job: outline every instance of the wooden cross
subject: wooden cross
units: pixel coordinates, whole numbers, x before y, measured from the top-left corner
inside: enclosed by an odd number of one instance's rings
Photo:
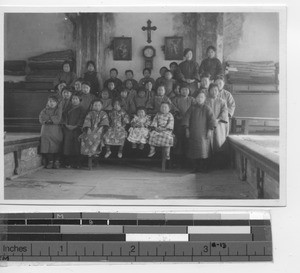
[[[151,22],[152,24],[151,20],[148,20],[147,23],[147,27],[143,26],[142,29],[144,31],[148,30],[147,31],[147,42],[150,43],[152,42],[151,37],[151,30],[155,31],[157,28],[156,26],[152,26],[151,28]]]

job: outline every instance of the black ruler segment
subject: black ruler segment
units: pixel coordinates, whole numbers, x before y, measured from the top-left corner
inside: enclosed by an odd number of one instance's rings
[[[85,213],[56,213],[26,213],[0,214],[0,261],[76,261],[80,262],[89,261],[134,262],[197,262],[272,261],[272,233],[270,220],[260,219],[255,219],[244,217],[240,219],[235,215],[227,219],[220,214],[197,214],[129,213]]]

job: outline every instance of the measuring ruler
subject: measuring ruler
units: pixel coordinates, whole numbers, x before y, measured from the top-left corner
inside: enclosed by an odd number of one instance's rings
[[[272,240],[270,219],[252,219],[251,215],[209,214],[193,214],[133,213],[86,213],[34,213],[0,214],[0,261],[80,261],[141,262],[197,262],[272,261]]]

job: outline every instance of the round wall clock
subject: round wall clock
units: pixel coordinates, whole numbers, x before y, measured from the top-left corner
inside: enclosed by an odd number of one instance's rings
[[[155,48],[151,46],[146,46],[144,47],[142,53],[143,51],[143,56],[146,58],[152,58],[154,57],[156,52],[155,53]]]

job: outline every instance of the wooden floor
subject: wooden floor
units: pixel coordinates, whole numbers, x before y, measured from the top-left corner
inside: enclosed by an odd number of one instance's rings
[[[31,174],[26,175],[13,180],[6,180],[4,189],[5,199],[48,200],[59,200],[90,199],[99,200],[116,199],[125,200],[132,199],[136,200],[157,199],[256,199],[255,193],[247,182],[240,181],[232,169],[219,170],[215,170],[205,174],[194,174],[187,170],[174,169],[168,170],[164,173],[161,172],[161,167],[159,161],[145,164],[145,162],[127,162],[123,160],[116,160],[103,163],[91,170],[57,169],[41,169]]]

